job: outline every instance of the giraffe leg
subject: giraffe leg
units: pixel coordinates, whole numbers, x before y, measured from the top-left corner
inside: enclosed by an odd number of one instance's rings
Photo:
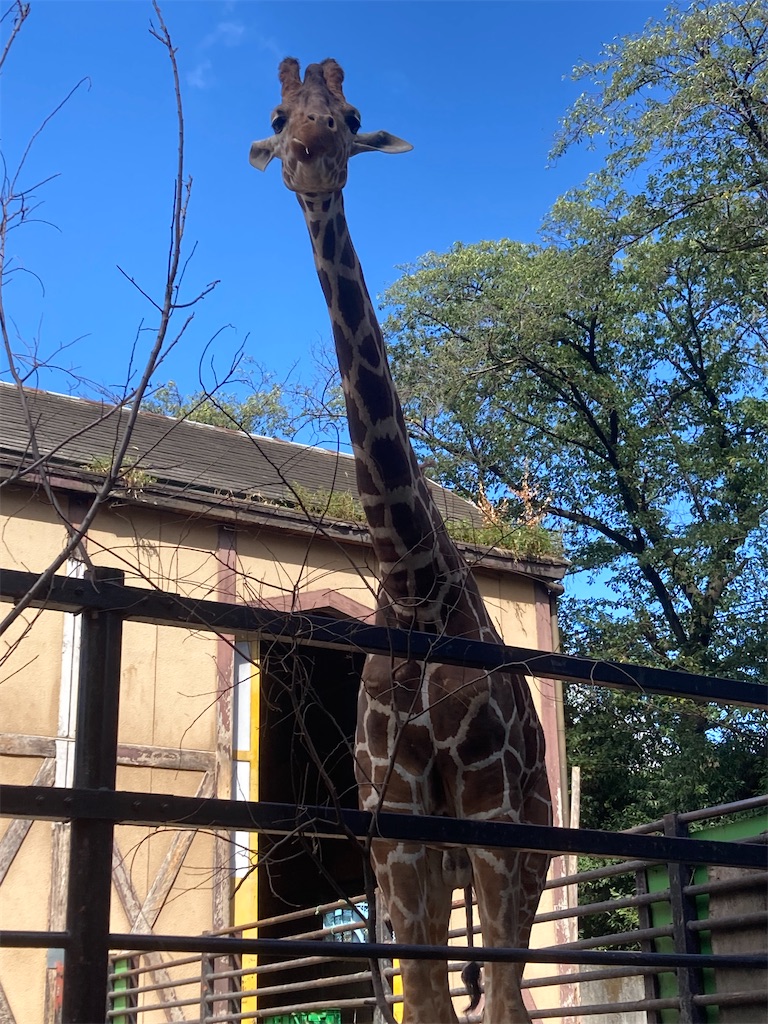
[[[484,945],[491,946],[516,946],[521,907],[520,862],[522,857],[514,851],[487,850],[474,850],[471,857]],[[524,1005],[520,988],[522,965],[514,963],[495,963],[487,962],[484,966],[485,1003],[484,1024],[530,1024],[530,1018]]]
[[[443,851],[408,843],[391,844],[380,841],[373,844],[373,859],[378,882],[388,909],[396,941],[410,944],[446,945],[452,894],[450,880],[445,878],[442,869]],[[450,996],[446,961],[401,960],[404,998],[403,1024],[458,1024]]]
[[[470,852],[484,943],[489,946],[527,947],[537,907],[549,865],[549,855],[498,850],[476,850]],[[486,963],[485,968],[485,999],[484,1024],[530,1024],[531,1019],[523,1000],[521,985],[524,964],[500,963]],[[541,780],[527,799],[520,820],[535,824],[551,824],[546,777],[542,775]]]

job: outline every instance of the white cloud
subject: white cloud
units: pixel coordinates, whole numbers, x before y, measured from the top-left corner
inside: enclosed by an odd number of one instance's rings
[[[254,40],[259,49],[268,53],[277,60],[281,60],[286,54],[283,48],[271,37],[264,36],[260,33],[256,33]]]
[[[213,51],[223,47],[230,48],[239,46],[246,32],[245,24],[233,19],[225,19],[218,22],[212,31],[205,36],[198,45],[198,51],[210,51],[212,56],[201,58],[193,69],[187,73],[186,78],[187,83],[190,87],[200,89],[207,89],[215,84],[215,77],[213,71]]]
[[[208,88],[213,83],[212,66],[212,62],[208,59],[204,59],[197,64],[191,71],[186,74],[186,80],[188,85],[193,88],[204,89]]]
[[[219,22],[215,27],[214,30],[203,39],[200,45],[200,49],[207,49],[214,46],[221,45],[228,47],[234,47],[239,45],[245,33],[245,27],[241,22],[229,20]]]

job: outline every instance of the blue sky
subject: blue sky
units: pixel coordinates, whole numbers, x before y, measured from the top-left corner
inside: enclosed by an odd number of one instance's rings
[[[182,76],[187,138],[186,169],[194,180],[187,230],[187,251],[197,244],[186,278],[186,299],[213,279],[221,283],[197,309],[193,326],[158,374],[157,384],[173,378],[184,391],[196,390],[201,368],[207,385],[226,371],[239,347],[278,377],[311,378],[311,352],[331,335],[301,212],[282,184],[277,164],[261,175],[247,163],[249,142],[269,133],[269,114],[279,97],[276,68],[281,57],[293,54],[304,64],[333,55],[346,69],[345,94],[363,112],[363,129],[385,128],[413,142],[414,152],[394,158],[373,154],[354,160],[345,196],[351,231],[374,296],[398,277],[398,266],[453,243],[503,237],[534,241],[542,218],[556,197],[596,167],[596,154],[577,150],[548,170],[546,157],[560,118],[582,88],[566,78],[576,62],[597,58],[602,44],[618,36],[639,33],[649,19],[662,17],[664,4],[655,0],[539,0],[535,2],[326,2],[219,2],[166,0],[162,9],[176,46]],[[18,351],[33,346],[60,368],[38,374],[37,386],[70,391],[69,368],[110,390],[124,386],[134,344],[136,361],[147,351],[154,310],[118,271],[118,264],[152,295],[162,294],[176,155],[176,126],[169,64],[164,50],[148,33],[152,7],[146,0],[32,0],[32,11],[5,67],[2,84],[2,139],[6,165],[12,170],[32,134],[82,77],[88,79],[37,138],[20,180],[27,186],[51,175],[58,176],[37,191],[39,221],[10,234],[8,254],[23,272],[12,277],[4,296]]]

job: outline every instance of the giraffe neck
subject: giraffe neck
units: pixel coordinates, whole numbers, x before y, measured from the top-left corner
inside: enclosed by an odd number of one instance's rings
[[[448,591],[465,590],[468,572],[464,560],[448,536],[408,438],[402,408],[390,372],[382,334],[347,227],[341,192],[327,195],[298,195],[310,233],[317,271],[329,311],[340,371],[356,468],[358,488],[380,570],[382,585],[381,604],[394,613],[387,618],[398,624],[417,624],[422,628],[445,628],[447,603],[456,608]]]

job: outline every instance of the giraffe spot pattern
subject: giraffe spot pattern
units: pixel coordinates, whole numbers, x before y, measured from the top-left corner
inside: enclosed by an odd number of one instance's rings
[[[390,506],[390,517],[392,528],[396,531],[402,546],[407,552],[411,552],[423,545],[424,539],[418,518],[414,517],[412,504],[405,502],[398,502]],[[424,581],[424,570],[417,571],[414,575],[428,584],[425,592],[423,587],[417,586],[417,594],[430,591],[434,580],[433,567],[426,568],[427,577]]]
[[[352,246],[348,239],[344,243],[339,260],[340,264],[346,268],[352,270],[357,266],[357,262],[353,247]]]
[[[321,250],[323,259],[327,261],[332,261],[335,255],[336,241],[336,236],[334,227],[332,221],[326,222],[322,243],[322,248]]]
[[[296,133],[290,128],[279,136],[284,180],[297,193],[308,223],[319,277],[332,322],[345,393],[359,485],[382,576],[376,621],[489,640],[499,639],[462,555],[447,535],[438,510],[416,464],[386,360],[381,334],[346,224],[341,190],[353,144],[342,130],[328,138],[320,173],[306,179],[308,192],[299,188],[303,171],[289,145]],[[546,776],[543,769],[543,737],[525,680],[502,673],[473,675],[453,666],[402,665],[394,672],[390,658],[367,659],[358,713],[356,768],[361,803],[372,811],[379,805],[383,783],[391,770],[391,801],[413,814],[450,807],[469,817],[543,818],[548,810]],[[441,851],[413,844],[374,841],[372,859],[396,932],[403,941],[445,944],[451,894]],[[494,850],[474,850],[470,853],[485,941],[490,945],[526,945],[535,906],[543,885],[546,857]],[[343,70],[331,59],[307,69],[303,84],[296,60],[281,63],[282,105],[288,119],[300,119],[323,103],[341,126],[349,107],[342,92]],[[449,998],[445,963],[402,961],[406,1020],[417,1023],[456,1020]],[[518,968],[489,963],[485,973],[486,1019],[491,1023],[530,1020],[521,998]]]
[[[365,309],[362,289],[357,282],[344,276],[338,276],[338,306],[340,314],[346,327],[352,334],[356,334],[365,316]]]
[[[389,425],[394,417],[394,407],[391,395],[382,385],[382,378],[380,373],[370,368],[364,363],[358,363],[358,394],[364,395],[364,407],[367,420],[370,425],[375,426],[382,423]],[[397,461],[401,463],[406,454],[402,450],[402,445],[399,441],[394,444],[400,451]],[[390,463],[385,463],[388,471]],[[409,480],[411,475],[410,470],[408,474]]]
[[[412,477],[413,469],[407,452],[403,450],[398,438],[386,437],[376,437],[372,442],[370,448],[370,456],[380,473],[385,476],[392,489],[406,487]],[[386,396],[383,396],[379,412],[383,412],[386,402]],[[410,506],[410,512],[413,517],[413,506]]]
[[[328,274],[322,268],[318,268],[318,275],[323,293],[327,303],[331,304],[333,296],[333,292]]]
[[[368,365],[375,369],[379,367],[381,363],[381,353],[376,339],[372,333],[367,333],[359,343],[359,351],[361,359],[365,361]]]

